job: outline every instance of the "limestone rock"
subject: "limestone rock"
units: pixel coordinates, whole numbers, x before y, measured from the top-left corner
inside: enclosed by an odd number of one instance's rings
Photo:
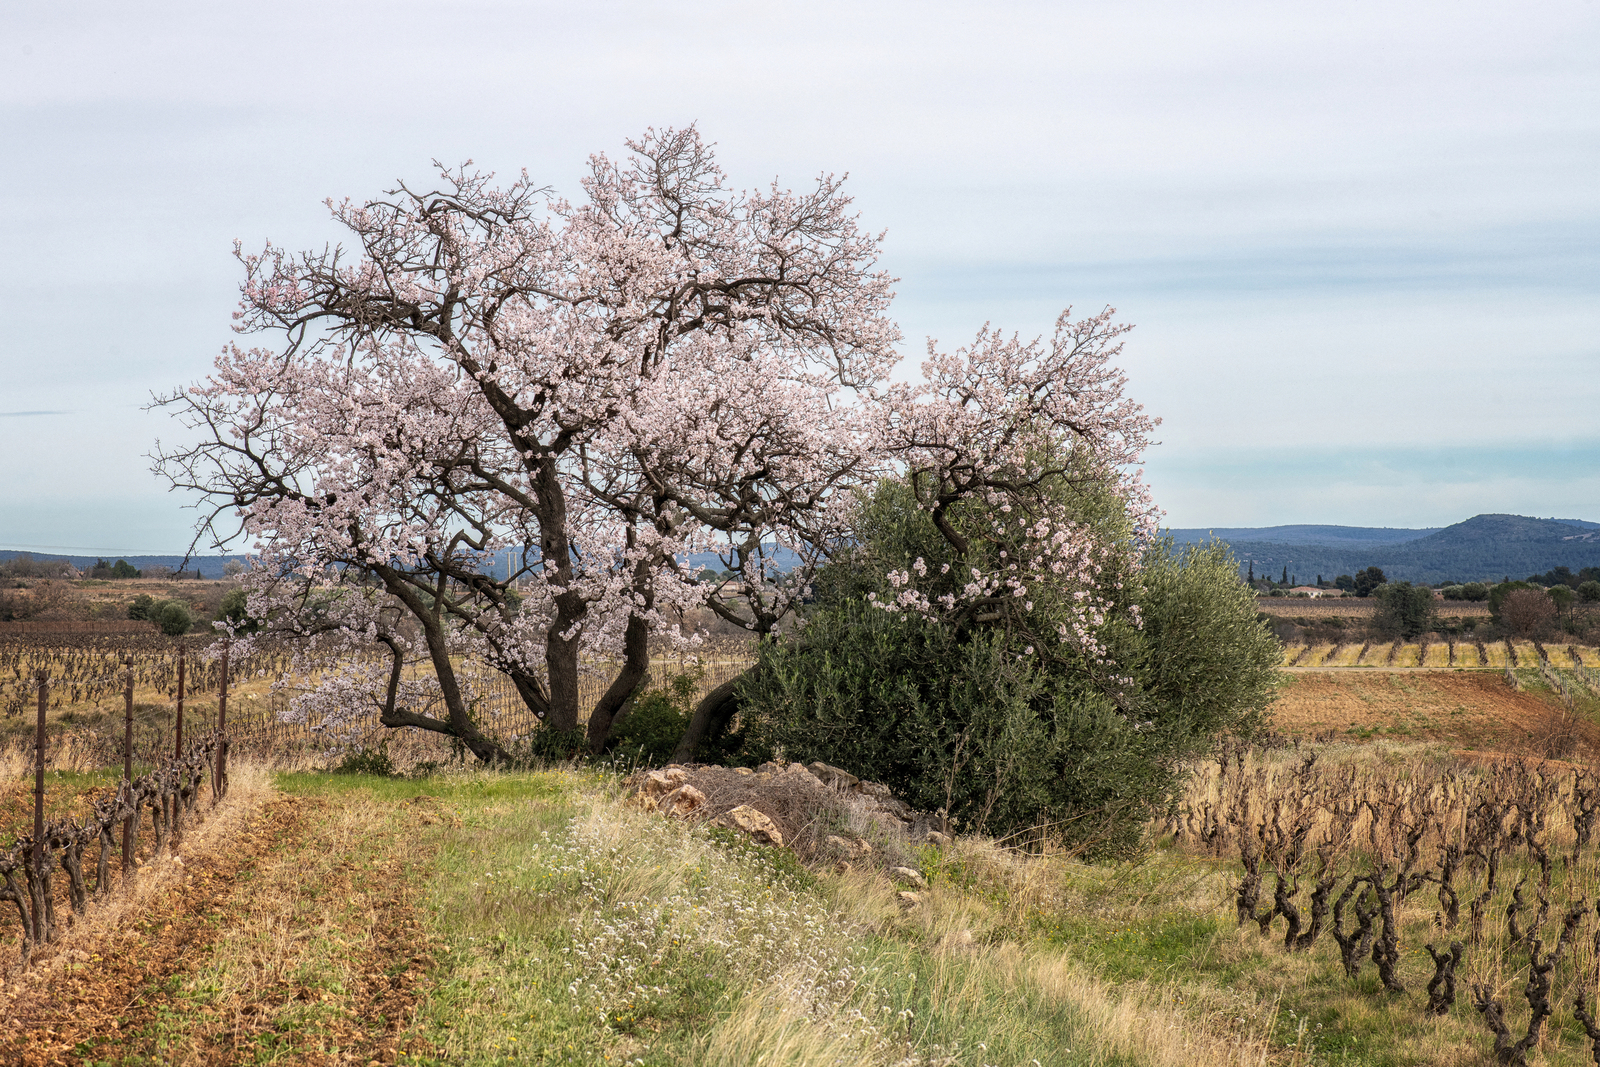
[[[857,777],[841,769],[824,763],[819,760],[808,765],[807,769],[826,786],[841,791],[847,791],[856,786],[859,781]]]
[[[683,784],[673,791],[662,796],[656,802],[657,810],[663,814],[680,818],[686,818],[695,813],[705,805],[707,797],[693,785]]]
[[[641,786],[641,792],[645,797],[653,799],[675,790],[687,780],[687,773],[682,767],[670,766],[665,768],[648,772]]]
[[[852,858],[864,857],[871,854],[874,850],[870,842],[860,839],[847,838],[837,835],[827,835],[825,842],[830,848]]]
[[[771,819],[763,813],[748,805],[739,805],[728,812],[724,818],[731,827],[744,831],[761,843],[782,847],[784,841],[781,833]]]
[[[900,891],[897,895],[897,900],[902,909],[906,910],[910,910],[920,905],[921,900],[920,896],[916,892],[908,891]]]
[[[906,867],[892,867],[888,872],[893,879],[899,883],[913,886],[919,889],[926,888],[927,884],[925,879],[919,871]]]
[[[925,842],[939,848],[944,848],[948,847],[953,843],[951,838],[944,833],[934,830],[930,830],[926,835]]]

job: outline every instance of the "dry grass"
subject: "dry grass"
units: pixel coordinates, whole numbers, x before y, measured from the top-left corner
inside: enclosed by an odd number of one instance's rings
[[[1263,938],[1252,921],[1235,923],[1226,890],[1218,897],[1219,932],[1208,947],[1207,969],[1242,991],[1274,992],[1299,1024],[1306,1048],[1359,1050],[1358,1062],[1435,1064],[1484,1063],[1492,1038],[1470,1002],[1470,989],[1481,983],[1505,1006],[1508,1021],[1518,1036],[1529,1014],[1523,998],[1532,936],[1549,952],[1567,907],[1578,907],[1579,931],[1554,972],[1554,1016],[1539,1045],[1544,1064],[1589,1063],[1590,1045],[1570,1016],[1573,998],[1600,966],[1600,938],[1594,938],[1594,901],[1600,890],[1600,851],[1579,846],[1577,791],[1594,785],[1567,765],[1532,761],[1496,764],[1463,761],[1443,746],[1378,744],[1325,746],[1311,769],[1302,750],[1247,754],[1224,776],[1219,764],[1200,769],[1188,798],[1188,809],[1238,812],[1219,845],[1224,859],[1234,852],[1239,828],[1264,844],[1266,869],[1272,871],[1272,832],[1255,821],[1276,825],[1279,812],[1307,811],[1305,854],[1328,855],[1343,880],[1373,869],[1378,856],[1401,857],[1412,847],[1397,836],[1405,826],[1418,827],[1417,869],[1427,873],[1449,845],[1466,851],[1491,847],[1499,854],[1498,882],[1490,885],[1484,865],[1464,861],[1453,876],[1461,904],[1461,924],[1448,930],[1437,876],[1397,899],[1396,922],[1401,948],[1396,974],[1408,993],[1385,993],[1369,968],[1355,982],[1346,978],[1326,935],[1308,951],[1287,952],[1282,944],[1282,921],[1272,919],[1272,936]],[[1455,1004],[1440,1017],[1422,1013],[1422,989],[1434,970],[1421,948],[1425,941],[1444,946],[1454,939],[1467,943]],[[1524,836],[1486,837],[1470,815],[1487,798]],[[1544,888],[1532,841],[1554,858]],[[1482,924],[1470,919],[1468,904],[1481,896]],[[1237,880],[1243,869],[1231,861],[1224,866]],[[1310,882],[1314,862],[1300,873]]]
[[[1029,856],[977,838],[913,854],[931,883],[909,911],[881,870],[806,872],[785,851],[760,848],[639,810],[602,783],[581,784],[552,807],[462,804],[464,826],[482,825],[474,835],[447,833],[444,868],[469,863],[474,877],[441,879],[435,896],[437,929],[462,961],[428,1008],[429,1034],[450,1064],[501,1063],[515,1049],[540,1049],[565,1063],[894,1065],[1263,1063],[1270,1050],[1272,1001],[1219,991],[1181,1002],[1158,983],[1111,983],[1096,976],[1066,947],[1040,935],[1038,916],[1088,907],[1128,914],[1159,911],[1177,900],[1212,909],[1218,885],[1207,870],[1129,895],[1116,868],[1083,865],[1064,855]]]
[[[206,854],[225,849],[247,823],[256,817],[272,793],[270,774],[258,764],[242,763],[229,767],[230,786],[227,796],[215,807],[204,811],[201,821],[187,821],[181,843],[171,852],[159,855],[139,869],[137,878],[119,882],[103,900],[92,905],[83,917],[74,919],[58,940],[40,950],[29,969],[24,971],[14,964],[8,964],[8,997],[0,997],[0,1017],[4,1017],[11,999],[27,990],[50,986],[61,968],[83,962],[116,931],[137,922],[153,902],[172,893],[173,887],[189,875],[183,855]]]
[[[1318,666],[1327,667],[1351,667],[1355,666],[1362,649],[1362,642],[1357,641],[1338,645],[1322,658]]]
[[[1456,666],[1451,661],[1449,641],[1436,641],[1429,645],[1418,666],[1438,668]]]

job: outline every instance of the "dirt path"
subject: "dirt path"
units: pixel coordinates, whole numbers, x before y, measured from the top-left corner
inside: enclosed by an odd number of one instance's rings
[[[29,982],[1,1012],[0,1062],[21,1067],[67,1064],[393,1063],[430,961],[415,908],[416,880],[396,858],[414,848],[384,811],[371,804],[335,808],[328,799],[276,796],[223,847],[185,852],[180,878],[136,915],[94,941],[70,949],[46,982]]]

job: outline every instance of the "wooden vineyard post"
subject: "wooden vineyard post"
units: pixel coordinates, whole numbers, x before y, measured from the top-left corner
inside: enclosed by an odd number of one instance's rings
[[[126,679],[125,696],[124,777],[123,788],[129,791],[131,800],[133,733],[134,688],[133,658],[131,654],[125,656]],[[124,820],[122,838],[122,869],[125,875],[132,868],[132,829],[133,819],[131,815]]]
[[[33,863],[36,878],[42,878],[44,870],[43,864],[44,844],[44,793],[46,718],[48,699],[48,676],[44,670],[40,670],[37,675],[38,690],[36,740],[36,772],[33,847]]]
[[[229,655],[231,648],[231,642],[225,638],[221,657],[219,686],[217,731],[216,739],[215,768],[213,774],[213,793],[214,801],[220,801],[225,792],[226,778],[226,742],[225,737],[229,663]]]
[[[178,650],[177,671],[176,728],[174,758],[181,759],[182,755],[185,688],[185,663],[184,650],[181,643]]]
[[[184,783],[187,776],[187,769],[177,770],[182,766],[186,660],[184,648],[180,638],[178,650],[177,678],[176,727],[174,762],[174,773],[178,778],[175,788],[168,801],[170,808],[168,823],[171,844],[169,848],[175,849],[182,837],[182,819],[184,807]]]

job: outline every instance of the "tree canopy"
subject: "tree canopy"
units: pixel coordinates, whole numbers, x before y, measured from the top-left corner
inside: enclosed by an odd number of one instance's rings
[[[1437,620],[1432,589],[1424,585],[1412,585],[1409,581],[1383,583],[1374,590],[1378,603],[1374,623],[1381,629],[1407,639],[1413,639],[1432,628]]]
[[[791,639],[764,647],[761,664],[745,685],[744,742],[749,758],[821,759],[885,783],[917,806],[993,834],[1048,827],[1051,833],[1110,848],[1131,842],[1149,811],[1167,798],[1185,758],[1210,745],[1218,732],[1252,732],[1271,698],[1281,648],[1257,618],[1254,597],[1224,545],[1176,551],[1169,541],[1150,541],[1131,520],[1121,497],[1102,482],[1063,474],[1038,482],[1032,494],[1010,505],[1091,531],[1099,550],[1089,571],[1029,573],[1016,594],[987,600],[976,611],[960,608],[973,573],[1008,569],[1016,554],[1009,524],[976,499],[946,511],[947,535],[901,480],[880,485],[857,526],[861,540],[818,574],[818,598]],[[1094,604],[1087,622],[1077,606]]]
[[[267,340],[260,347],[228,347],[206,380],[162,399],[200,440],[156,452],[157,469],[208,502],[200,533],[220,546],[242,535],[261,546],[248,582],[249,616],[317,651],[387,647],[390,667],[353,655],[311,697],[331,713],[377,704],[384,723],[449,733],[486,760],[504,753],[472,717],[458,666],[465,656],[507,674],[528,706],[557,730],[574,730],[587,713],[587,743],[597,750],[647,673],[652,642],[695,643],[678,620],[700,606],[757,634],[772,634],[791,613],[830,552],[847,543],[858,489],[898,471],[937,528],[962,501],[980,500],[1004,516],[1007,502],[1072,464],[1111,486],[1140,515],[1148,508],[1138,481],[1119,472],[1139,456],[1152,423],[1122,392],[1124,379],[1112,364],[1125,330],[1106,312],[1076,321],[1064,312],[1050,341],[1027,342],[986,329],[954,354],[929,346],[920,383],[892,381],[899,332],[887,314],[893,280],[876,265],[880,238],[860,229],[840,180],[824,175],[807,191],[733,192],[694,129],[646,132],[620,161],[592,156],[581,199],[569,202],[523,177],[503,187],[467,166],[440,172],[436,187],[330,205],[355,247],[237,254],[245,272],[236,330]],[[1103,552],[1093,530],[1043,514],[1022,525],[1017,512],[1007,532],[1019,554],[974,568],[936,609],[978,617],[1025,591],[1031,574],[1089,575]],[[1061,610],[1068,639],[1095,655],[1104,606],[1088,591]],[[932,610],[915,579],[903,577],[892,600],[900,610]],[[432,662],[427,692],[401,683],[403,661],[418,654]],[[579,707],[579,677],[604,670],[609,684],[592,707]],[[693,552],[717,553],[720,571],[686,566]],[[778,568],[780,549],[800,562]]]

